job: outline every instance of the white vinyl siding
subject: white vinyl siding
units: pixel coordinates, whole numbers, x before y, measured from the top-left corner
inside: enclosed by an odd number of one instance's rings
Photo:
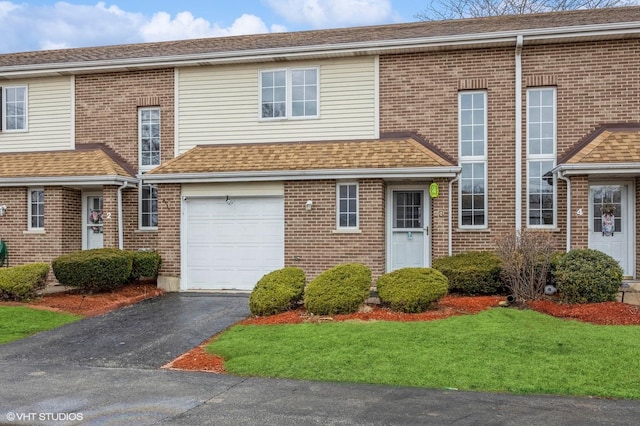
[[[12,132],[6,132],[0,131],[0,152],[12,152],[21,151],[26,152],[52,150],[64,150],[73,148],[73,79],[69,77],[57,77],[53,78],[41,78],[29,80],[11,81],[11,86],[27,86],[28,131]]]
[[[262,120],[257,112],[260,99],[260,72],[264,67],[256,64],[182,68],[177,71],[177,129],[178,153],[182,153],[197,145],[212,144],[243,143],[377,138],[376,115],[376,62],[374,57],[333,60],[304,61],[288,64],[290,69],[317,68],[319,77],[319,119],[307,120]]]

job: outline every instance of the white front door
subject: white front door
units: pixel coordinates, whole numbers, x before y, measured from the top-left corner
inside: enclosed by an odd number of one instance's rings
[[[631,210],[633,193],[631,183],[617,183],[613,184],[590,184],[590,194],[589,207],[590,211],[589,238],[589,247],[604,252],[619,262],[626,276],[633,276],[633,249],[632,240],[635,232],[632,225]]]
[[[83,243],[85,249],[103,248],[103,198],[99,195],[85,195],[84,220],[84,234]]]
[[[391,271],[406,267],[424,267],[429,265],[429,245],[428,225],[429,221],[428,210],[428,200],[425,189],[397,188],[389,188],[387,203],[389,207],[387,224],[388,236],[387,270]]]

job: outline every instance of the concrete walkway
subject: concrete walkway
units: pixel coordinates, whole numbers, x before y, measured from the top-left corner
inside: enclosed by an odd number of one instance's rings
[[[168,294],[102,316],[87,319],[19,341],[0,346],[0,424],[101,424],[242,425],[369,424],[548,425],[634,425],[640,417],[640,402],[630,401],[542,396],[521,396],[448,390],[251,378],[205,373],[161,370],[160,366],[248,314],[247,296]]]

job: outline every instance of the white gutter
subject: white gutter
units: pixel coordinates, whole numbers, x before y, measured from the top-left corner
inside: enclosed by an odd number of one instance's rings
[[[123,226],[123,218],[122,195],[122,190],[129,187],[129,182],[125,181],[122,185],[118,187],[117,194],[117,203],[118,225],[118,248],[122,251],[124,246],[123,241],[124,237]]]
[[[569,252],[571,249],[571,220],[572,212],[571,214],[572,209],[571,202],[571,182],[569,178],[565,177],[563,173],[559,172],[557,175],[558,177],[566,182],[567,186],[566,217],[566,229],[567,227],[566,234],[566,252]]]
[[[459,180],[461,174],[458,174],[455,178],[449,181],[449,186],[448,215],[448,255],[452,257],[452,225],[453,227],[452,220],[453,213],[452,210],[452,193],[453,183]]]
[[[527,42],[557,40],[581,38],[606,37],[635,34],[640,34],[640,22],[619,22],[611,23],[553,28],[523,29],[497,32],[427,37],[328,44],[228,51],[219,51],[182,55],[157,56],[103,60],[66,62],[7,66],[3,66],[0,78],[14,78],[45,73],[65,73],[72,74],[82,72],[104,70],[150,68],[204,65],[220,63],[261,62],[289,60],[296,60],[321,56],[350,56],[431,48],[474,46],[480,44],[510,44],[525,32]]]
[[[516,43],[515,56],[515,229],[518,235],[522,228],[522,196],[523,192],[522,179],[522,174],[523,170],[522,163],[522,71],[521,58],[523,43],[523,35],[518,35]]]
[[[137,178],[124,177],[115,175],[117,176],[76,176],[54,177],[16,177],[0,178],[0,187],[25,186],[31,185],[54,186],[73,186],[80,187],[104,185],[119,185],[127,182],[132,184],[138,182]]]
[[[148,173],[143,176],[146,183],[205,183],[228,182],[269,181],[310,180],[333,178],[334,179],[352,179],[371,178],[394,179],[423,178],[454,178],[462,169],[458,166],[444,166],[440,167],[393,168],[373,169],[330,169],[308,170],[271,171],[205,173],[153,174]]]
[[[640,175],[640,163],[636,162],[637,163],[589,163],[567,164],[562,164],[554,168],[551,172],[554,173],[562,172],[563,176],[580,175],[595,175],[604,174],[609,175],[614,174],[623,175]]]

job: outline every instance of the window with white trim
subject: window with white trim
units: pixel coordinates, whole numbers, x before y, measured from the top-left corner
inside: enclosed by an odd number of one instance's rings
[[[528,217],[527,224],[531,227],[556,227],[556,178],[550,174],[556,163],[556,88],[533,88],[527,90],[527,213]]]
[[[349,183],[337,183],[337,229],[358,229],[359,225],[359,211],[358,191],[359,193],[358,183],[351,182]]]
[[[156,185],[146,184],[142,183],[140,187],[140,228],[150,229],[156,229],[158,225],[158,193]]]
[[[40,188],[29,189],[28,216],[29,220],[28,227],[29,230],[44,230],[44,214],[45,208],[44,189]]]
[[[139,165],[140,171],[147,171],[159,165],[160,165],[160,150],[161,146],[160,135],[160,108],[139,108]]]
[[[310,118],[317,118],[319,109],[319,78],[319,68],[301,68],[295,69],[266,70],[260,72],[260,118],[265,119]]]
[[[485,91],[459,92],[459,161],[462,169],[459,184],[459,227],[464,228],[487,228],[487,222],[487,97]]]
[[[2,115],[0,125],[0,129],[5,132],[20,131],[25,131],[28,129],[27,98],[27,86],[6,86],[1,88],[1,101],[0,103]]]

